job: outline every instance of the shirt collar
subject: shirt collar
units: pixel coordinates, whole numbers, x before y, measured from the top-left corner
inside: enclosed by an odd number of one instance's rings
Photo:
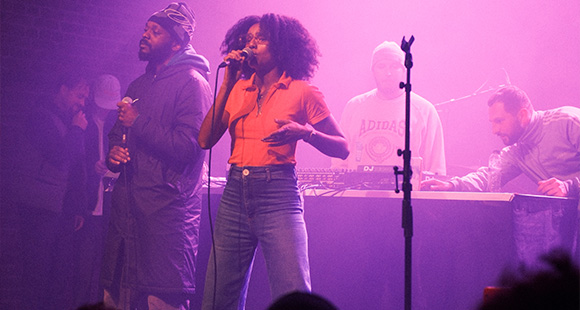
[[[287,72],[283,72],[282,76],[280,78],[273,86],[278,89],[279,88],[283,88],[288,89],[289,85],[292,80],[292,78],[285,73]],[[256,74],[255,72],[248,80],[244,80],[239,83],[242,83],[242,88],[247,91],[254,91],[258,90],[254,83]]]
[[[537,129],[536,129],[539,125],[541,122],[538,112],[539,111],[534,111],[532,114],[530,122],[528,124],[524,130],[524,131],[518,140],[518,142],[525,141],[525,140],[534,139],[539,133]]]

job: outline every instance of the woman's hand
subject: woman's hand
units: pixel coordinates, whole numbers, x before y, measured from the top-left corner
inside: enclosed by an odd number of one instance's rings
[[[275,119],[275,121],[280,127],[279,129],[273,132],[261,140],[268,143],[272,146],[279,146],[295,142],[295,141],[309,137],[313,129],[306,126],[290,120],[281,120]]]

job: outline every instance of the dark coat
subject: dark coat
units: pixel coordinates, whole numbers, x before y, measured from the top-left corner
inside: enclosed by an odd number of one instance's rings
[[[45,209],[57,213],[62,213],[82,215],[86,214],[86,194],[85,190],[86,178],[86,172],[84,164],[84,133],[82,129],[76,126],[71,126],[71,120],[51,104],[39,104],[30,111],[20,139],[19,152],[12,165],[14,181],[10,183],[13,187],[9,191],[15,201],[30,207]]]
[[[121,174],[113,190],[113,202],[102,275],[103,284],[107,287],[119,281],[115,274],[115,268],[120,261],[128,265],[127,282],[131,287],[149,293],[186,293],[191,294],[195,292],[195,258],[198,248],[201,207],[201,176],[205,152],[198,145],[197,138],[202,121],[211,103],[211,88],[198,69],[205,73],[210,69],[204,58],[198,55],[190,48],[172,59],[168,65],[155,74],[150,70],[131,83],[126,94],[134,100],[140,115],[127,133],[127,142],[131,161],[119,169]],[[109,135],[109,146],[122,145],[122,136],[126,129],[117,121]]]

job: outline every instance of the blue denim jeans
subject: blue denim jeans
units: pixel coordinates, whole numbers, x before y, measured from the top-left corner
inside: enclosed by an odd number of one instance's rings
[[[265,258],[271,293],[273,299],[295,290],[311,291],[306,225],[304,221],[302,201],[297,186],[297,176],[293,165],[277,165],[260,167],[231,167],[228,180],[222,196],[215,223],[215,247],[210,254],[204,291],[203,308],[209,310],[244,309],[250,276],[257,246],[259,241]]]

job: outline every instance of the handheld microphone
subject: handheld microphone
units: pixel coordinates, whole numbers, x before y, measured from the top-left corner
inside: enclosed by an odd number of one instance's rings
[[[123,127],[122,140],[122,145],[123,147],[127,147],[127,137],[128,129],[127,127]],[[126,103],[133,104],[134,100],[131,97],[125,96],[121,101]]]
[[[243,60],[248,60],[252,58],[253,58],[254,54],[252,50],[250,48],[246,47],[241,52],[241,56],[245,59]],[[223,61],[219,66],[219,68],[222,68],[227,66],[232,62],[238,62],[237,60],[229,59],[230,60]]]

